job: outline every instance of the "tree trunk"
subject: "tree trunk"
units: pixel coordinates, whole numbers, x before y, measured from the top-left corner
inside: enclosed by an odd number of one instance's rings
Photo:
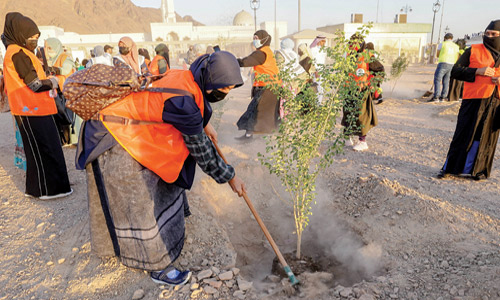
[[[302,232],[297,231],[297,243],[296,258],[299,259],[301,258],[301,240]]]

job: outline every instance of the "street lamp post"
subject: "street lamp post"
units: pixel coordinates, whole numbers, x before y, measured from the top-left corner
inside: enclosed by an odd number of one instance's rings
[[[250,4],[251,8],[254,10],[254,26],[256,32],[257,30],[257,26],[256,11],[260,6],[260,0],[250,0]]]
[[[434,14],[433,15],[432,31],[431,34],[431,44],[433,44],[433,36],[434,32],[435,18],[436,13],[439,11],[441,4],[440,5],[439,0],[438,0],[433,4],[433,8],[432,9]]]
[[[403,13],[408,14],[408,12],[412,12],[412,7],[407,4],[405,6],[401,8],[400,12],[405,12]]]

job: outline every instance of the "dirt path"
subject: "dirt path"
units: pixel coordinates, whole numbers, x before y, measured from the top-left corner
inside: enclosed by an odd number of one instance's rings
[[[328,272],[301,275],[302,287],[292,298],[323,299],[500,299],[500,203],[499,188],[500,169],[497,152],[491,178],[478,182],[466,179],[437,180],[433,177],[442,165],[455,127],[458,103],[428,104],[419,98],[431,84],[433,67],[413,67],[403,76],[391,98],[389,85],[383,86],[388,100],[376,107],[380,124],[370,132],[367,140],[370,148],[367,152],[357,153],[348,148],[321,177],[318,187],[318,203],[305,234],[304,251],[327,267]],[[154,284],[144,272],[123,267],[116,259],[100,260],[90,250],[85,175],[74,168],[74,148],[64,149],[74,194],[66,199],[42,202],[24,197],[24,174],[13,166],[13,138],[12,119],[9,114],[0,114],[0,121],[0,275],[0,299],[132,299],[134,292],[143,291],[143,299],[288,299],[286,282],[269,276],[274,255],[243,200],[235,197],[227,185],[219,185],[199,171],[197,181],[189,196],[194,214],[188,221],[188,241],[179,265],[195,270],[196,278],[202,278],[200,271],[222,272],[236,267],[242,271],[232,270],[234,278],[219,286],[220,279],[215,276],[178,290],[168,289]],[[257,159],[256,152],[265,152],[265,142],[261,136],[248,143],[241,143],[233,138],[242,134],[234,124],[249,102],[250,88],[246,86],[231,93],[218,126],[219,142],[228,159],[248,185],[249,195],[283,252],[293,251],[295,243],[291,213],[286,202],[287,195],[277,179],[268,174]],[[254,282],[251,290],[244,289],[243,279]]]

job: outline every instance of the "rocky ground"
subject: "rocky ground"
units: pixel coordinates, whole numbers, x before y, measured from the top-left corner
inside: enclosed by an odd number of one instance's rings
[[[420,97],[431,85],[433,67],[412,67],[403,76],[392,95],[390,83],[384,85],[386,101],[376,107],[380,123],[368,136],[369,151],[358,153],[347,147],[344,152],[320,178],[317,203],[309,226],[304,234],[304,253],[324,266],[324,272],[299,274],[301,284],[298,290],[291,288],[287,280],[270,274],[274,254],[243,200],[234,195],[227,185],[219,185],[199,171],[195,185],[188,195],[193,214],[187,221],[187,238],[184,250],[176,265],[194,270],[190,284],[174,289],[154,284],[144,272],[123,267],[117,259],[100,260],[92,253],[89,237],[85,174],[74,169],[74,148],[64,148],[74,194],[68,198],[51,201],[41,201],[24,198],[24,173],[13,167],[13,137],[12,120],[9,114],[0,114],[0,252],[0,299],[340,299],[500,299],[500,210],[498,153],[495,158],[492,176],[488,180],[476,181],[465,178],[435,179],[435,175],[443,163],[454,130],[459,103],[426,104]],[[249,86],[230,92],[231,99],[224,104],[218,125],[219,143],[227,158],[247,185],[249,196],[283,253],[292,252],[295,246],[292,217],[286,194],[278,179],[270,175],[257,159],[257,152],[265,152],[265,141],[261,136],[248,143],[241,143],[233,138],[241,134],[234,125],[249,101]]]

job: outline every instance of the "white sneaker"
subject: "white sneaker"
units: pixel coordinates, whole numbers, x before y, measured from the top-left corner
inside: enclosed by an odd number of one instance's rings
[[[368,146],[366,142],[364,140],[363,142],[359,142],[358,144],[353,147],[353,150],[358,151],[363,151],[368,149]]]
[[[346,141],[346,145],[349,146],[354,146],[360,141],[354,137],[350,136],[349,138],[350,139]]]
[[[39,199],[42,200],[47,200],[59,198],[68,196],[72,194],[73,193],[73,189],[70,190],[70,191],[66,193],[62,193],[54,195],[50,195],[40,196]]]

